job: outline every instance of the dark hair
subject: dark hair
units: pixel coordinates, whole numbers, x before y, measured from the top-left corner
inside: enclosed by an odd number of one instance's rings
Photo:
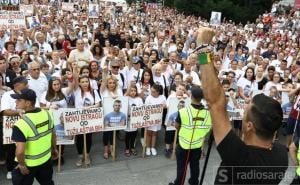
[[[52,87],[54,82],[55,81],[59,81],[60,85],[62,85],[62,83],[60,79],[58,78],[54,78],[56,77],[52,78],[49,80],[47,94],[46,92],[46,97],[45,99],[50,102],[54,100],[53,99],[55,96],[55,92]],[[65,98],[65,95],[62,93],[61,88],[57,93],[57,97],[60,99],[58,99],[59,101]]]
[[[91,83],[89,82],[89,84],[88,89],[92,96],[94,97],[94,91],[92,87],[91,88]],[[80,82],[80,80],[87,78],[89,80],[89,76],[85,75],[82,75],[78,77],[78,82]],[[83,98],[84,97],[84,93],[83,90],[80,85],[79,86],[81,90],[81,97]]]
[[[222,85],[230,85],[230,81],[226,79],[225,78],[222,82]]]
[[[104,52],[103,53],[103,49],[101,45],[100,44],[95,44],[91,49],[90,48],[91,52],[93,55],[94,57],[96,54],[96,48],[99,48],[100,50],[100,56],[102,56]]]
[[[67,71],[71,72],[72,71],[68,68],[63,68],[61,71],[61,76],[62,76],[66,75]]]
[[[235,75],[234,76],[235,78],[236,75],[234,71],[228,71],[228,75],[231,74]]]
[[[149,83],[151,87],[153,84],[154,84],[152,71],[148,68],[145,68],[143,71],[141,79],[141,83],[145,82],[144,81],[144,74],[147,72],[150,76],[150,78]]]
[[[135,97],[136,97],[140,96],[138,94],[138,90],[135,84],[134,86],[130,86],[130,88],[134,88],[136,93]]]
[[[79,74],[82,75],[83,71],[83,70],[87,69],[89,72],[89,78],[91,73],[90,71],[90,67],[87,65],[85,65],[81,67],[80,70]]]
[[[266,140],[272,139],[275,132],[276,131],[281,127],[283,118],[283,114],[282,109],[280,103],[275,100],[274,99],[263,94],[259,94],[255,96],[254,96],[252,100],[252,105],[246,115],[246,121],[251,121],[254,125],[256,131],[256,135],[261,138],[264,139],[268,139]]]
[[[8,45],[13,45],[15,47],[16,44],[14,43],[15,42],[9,41],[4,44],[4,47],[7,51]]]
[[[175,77],[175,76],[179,75],[183,81],[183,74],[181,72],[177,71],[174,75],[174,79]]]
[[[33,42],[32,47],[37,47],[38,50],[39,48],[39,47],[38,43],[34,43]]]
[[[157,53],[156,54],[156,60],[160,60],[158,51],[156,49],[152,49],[150,52],[150,56],[152,53],[153,52]]]
[[[43,68],[47,68],[48,67],[49,68],[50,67],[49,64],[45,63],[41,63],[40,68],[42,69]]]
[[[163,94],[163,89],[162,85],[156,84],[155,84],[150,88],[152,88],[156,91],[160,93],[158,94],[161,95]]]
[[[275,71],[275,67],[273,66],[269,66],[267,69],[268,72],[270,70]]]
[[[251,79],[250,80],[252,83],[255,79],[255,73],[253,68],[252,67],[248,67],[245,71],[244,78],[248,79],[247,78],[247,71],[250,70],[253,72],[253,75]]]

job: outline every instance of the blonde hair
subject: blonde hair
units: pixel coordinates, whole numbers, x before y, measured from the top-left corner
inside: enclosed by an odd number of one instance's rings
[[[106,75],[105,84],[106,89],[108,89],[108,82],[109,80],[113,80],[114,81],[116,85],[114,91],[115,93],[117,91],[118,87],[118,79],[112,75],[108,75],[107,77]]]

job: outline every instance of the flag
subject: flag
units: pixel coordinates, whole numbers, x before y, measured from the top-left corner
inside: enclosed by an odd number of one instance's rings
[[[198,62],[200,65],[205,64],[211,63],[213,61],[212,54],[210,53],[202,53],[198,55]]]

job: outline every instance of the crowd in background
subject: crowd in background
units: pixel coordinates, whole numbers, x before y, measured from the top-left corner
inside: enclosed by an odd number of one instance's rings
[[[36,7],[33,13],[40,21],[34,22],[25,29],[17,30],[0,30],[0,81],[1,107],[2,115],[12,116],[19,114],[21,110],[16,110],[14,102],[8,102],[7,96],[14,91],[19,92],[27,86],[35,91],[37,95],[37,106],[48,109],[55,109],[69,107],[99,107],[103,98],[108,97],[129,96],[129,105],[162,104],[167,110],[169,103],[168,98],[173,97],[184,99],[190,96],[190,89],[194,86],[201,86],[197,54],[193,53],[197,46],[197,31],[200,26],[210,26],[207,21],[199,17],[182,15],[173,9],[160,7],[148,7],[142,4],[134,4],[121,10],[114,5],[106,8],[100,8],[99,18],[89,18],[86,9],[87,5],[81,3],[82,6],[72,12],[64,11],[56,7]],[[291,141],[291,137],[295,120],[299,119],[297,113],[300,89],[300,57],[299,46],[300,12],[296,10],[285,11],[276,1],[271,10],[258,17],[255,22],[243,25],[224,19],[220,25],[211,26],[217,31],[213,40],[214,64],[228,100],[227,110],[232,112],[243,109],[243,105],[248,103],[255,94],[264,93],[280,102],[288,121],[287,132],[288,136],[287,147]],[[148,138],[146,144],[146,155],[157,155],[156,144],[157,132],[161,130],[161,126],[155,126],[147,129]],[[136,155],[135,144],[137,129],[126,129],[126,147],[125,156]],[[1,149],[0,161],[2,165],[6,161],[8,173],[11,169],[13,160],[10,154],[14,149]],[[111,152],[112,132],[103,132],[104,152],[103,156],[106,160]],[[77,166],[81,166],[83,162],[83,136],[79,134],[76,138],[76,144],[78,155]],[[165,131],[166,157],[170,158],[174,135],[174,131]],[[89,154],[92,144],[92,134],[87,134],[87,151]],[[241,127],[241,120],[233,120],[234,127],[239,135]],[[1,144],[1,148],[10,148]]]

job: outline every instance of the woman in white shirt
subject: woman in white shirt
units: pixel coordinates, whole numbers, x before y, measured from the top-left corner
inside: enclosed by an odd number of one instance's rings
[[[76,84],[74,92],[75,104],[75,108],[92,108],[99,107],[100,105],[101,100],[97,90],[93,89],[91,86],[90,80],[88,76],[83,76],[78,77],[78,85]],[[79,154],[78,159],[75,164],[79,167],[83,165],[84,159],[86,159],[85,164],[90,165],[90,160],[89,153],[91,148],[92,142],[92,133],[88,133],[87,135],[86,133],[86,140],[87,156],[83,158],[83,148],[84,144],[83,139],[83,134],[79,135],[76,135],[76,145],[78,153]]]
[[[135,128],[129,128],[129,124],[128,123],[128,128],[125,129],[126,134],[125,135],[125,144],[126,148],[125,150],[125,154],[128,158],[131,155],[137,155],[135,148],[135,141],[137,134],[137,129]],[[129,111],[128,115],[130,115],[130,110],[132,106],[139,106],[143,105],[143,100],[138,96],[137,87],[135,86],[130,86],[127,90],[125,96],[128,96],[129,106]],[[127,119],[130,121],[130,118]]]
[[[165,109],[166,106],[166,99],[164,95],[163,94],[163,89],[161,85],[155,84],[151,87],[151,94],[146,98],[145,103],[147,105],[151,105],[162,104]],[[155,125],[147,128],[147,132],[146,149],[146,155],[149,156],[152,154],[154,156],[158,155],[157,154],[157,152],[155,148],[156,142],[157,130],[158,132],[161,128],[161,125]]]
[[[113,76],[109,75],[107,77],[107,67],[106,65],[103,69],[103,74],[102,72],[103,78],[103,80],[100,89],[100,93],[102,98],[109,97],[116,98],[120,96],[123,96],[123,92],[118,87],[118,83],[117,79]],[[113,138],[113,131],[105,131],[104,133],[103,131],[103,136],[104,152],[103,157],[104,159],[108,159],[109,155],[110,154],[112,150]]]
[[[256,80],[255,82],[255,78],[254,69],[250,67],[248,67],[245,72],[245,75],[239,79],[237,83],[238,89],[238,94],[241,99],[245,101],[245,103],[250,103],[251,99],[251,98],[253,91],[258,90],[258,86]]]
[[[84,66],[80,68],[80,72],[79,74],[84,76],[88,76],[89,78],[89,79],[91,86],[94,90],[98,90],[98,85],[97,81],[91,78],[90,70],[89,66]]]

